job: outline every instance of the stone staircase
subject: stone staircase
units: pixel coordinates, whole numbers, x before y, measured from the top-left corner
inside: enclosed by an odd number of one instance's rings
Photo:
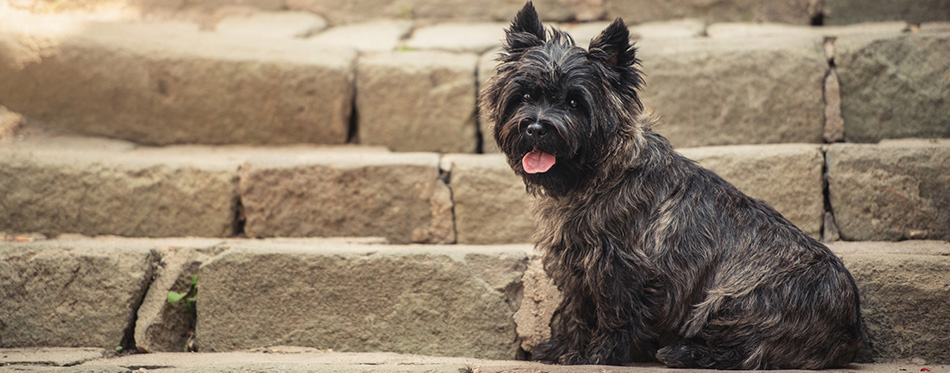
[[[543,274],[531,245],[531,201],[496,149],[475,106],[478,89],[491,73],[507,19],[523,4],[519,1],[486,2],[282,0],[164,2],[160,1],[0,1],[0,369],[68,365],[129,352],[230,352],[290,345],[339,352],[379,352],[479,359],[432,363],[424,357],[347,358],[343,364],[390,366],[380,361],[415,361],[419,370],[518,371],[545,366],[485,362],[522,359],[545,334],[558,293]],[[826,242],[845,261],[859,285],[871,345],[866,357],[878,363],[950,364],[950,6],[945,2],[898,1],[876,6],[844,0],[770,2],[681,0],[658,3],[639,0],[536,1],[544,20],[571,33],[583,46],[616,15],[629,20],[648,79],[643,102],[663,119],[659,129],[684,154],[724,177],[749,195],[768,202],[807,233]],[[83,358],[62,364],[19,358],[23,348],[75,347]],[[170,292],[196,296],[195,306],[168,300]],[[157,363],[128,363],[124,367],[159,367]]]

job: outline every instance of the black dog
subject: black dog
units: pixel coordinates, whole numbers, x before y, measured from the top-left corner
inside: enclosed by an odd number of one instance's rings
[[[668,366],[728,369],[794,368],[815,369],[844,366],[852,360],[863,339],[857,289],[849,272],[828,248],[808,236],[766,204],[750,198],[713,173],[675,152],[667,140],[651,130],[654,121],[644,114],[637,92],[643,82],[624,21],[617,19],[590,43],[588,50],[576,47],[571,37],[554,29],[547,35],[530,1],[518,14],[507,32],[506,45],[495,74],[481,94],[480,105],[494,123],[493,135],[515,172],[523,177],[528,191],[539,197],[537,245],[542,252],[545,268],[564,294],[553,326],[553,337],[532,351],[534,359],[565,364],[624,364],[639,356],[654,357]]]

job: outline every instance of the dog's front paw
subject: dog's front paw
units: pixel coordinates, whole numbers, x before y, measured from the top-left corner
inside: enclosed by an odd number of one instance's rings
[[[568,345],[560,343],[552,339],[538,345],[532,352],[532,360],[548,364],[576,365],[589,363],[580,350],[572,350]]]

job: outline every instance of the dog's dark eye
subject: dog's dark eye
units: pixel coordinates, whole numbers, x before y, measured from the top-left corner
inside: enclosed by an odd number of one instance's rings
[[[573,99],[569,101],[569,105],[573,108],[577,108],[577,104],[575,99],[574,101]]]
[[[526,93],[526,94],[523,95],[523,100],[526,101],[530,101],[532,97],[531,96],[531,95]]]

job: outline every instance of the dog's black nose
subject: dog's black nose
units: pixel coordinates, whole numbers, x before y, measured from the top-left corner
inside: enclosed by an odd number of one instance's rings
[[[547,125],[540,122],[535,122],[528,125],[526,129],[526,134],[530,137],[540,139],[547,135],[549,129]]]

